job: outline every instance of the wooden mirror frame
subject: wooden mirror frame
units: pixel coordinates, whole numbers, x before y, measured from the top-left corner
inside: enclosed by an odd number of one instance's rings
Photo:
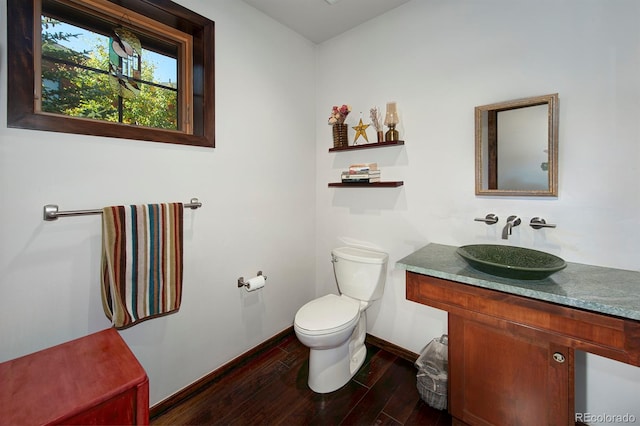
[[[558,130],[559,104],[558,93],[553,94],[507,101],[475,107],[475,195],[500,196],[557,196],[558,192]],[[548,111],[548,190],[488,189],[483,188],[483,159],[483,113],[492,113],[535,106],[548,105]],[[497,153],[495,149],[489,156],[488,161],[497,163]]]

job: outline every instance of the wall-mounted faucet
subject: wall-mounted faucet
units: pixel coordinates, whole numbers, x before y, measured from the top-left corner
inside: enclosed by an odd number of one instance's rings
[[[508,236],[512,234],[512,228],[521,224],[521,220],[518,216],[514,215],[512,215],[507,218],[507,222],[502,232],[502,239],[508,239]]]

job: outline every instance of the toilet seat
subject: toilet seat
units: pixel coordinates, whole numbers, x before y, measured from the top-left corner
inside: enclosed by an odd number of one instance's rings
[[[337,333],[355,325],[359,317],[360,305],[358,301],[333,294],[329,294],[322,297],[312,300],[300,308],[296,314],[294,324],[300,332],[310,335],[323,335]]]

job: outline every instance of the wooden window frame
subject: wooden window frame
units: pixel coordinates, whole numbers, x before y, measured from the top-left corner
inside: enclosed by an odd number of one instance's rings
[[[185,128],[177,131],[136,126],[39,112],[38,94],[41,88],[36,86],[40,71],[40,31],[40,0],[8,0],[8,97],[7,120],[9,127],[150,141],[207,147],[215,147],[214,36],[214,22],[168,0],[104,0],[141,16],[189,35],[192,41],[192,64],[187,64],[191,78],[184,90],[188,90],[191,103],[186,106],[186,115],[180,119],[189,123]],[[80,5],[93,4],[93,0],[73,0]]]

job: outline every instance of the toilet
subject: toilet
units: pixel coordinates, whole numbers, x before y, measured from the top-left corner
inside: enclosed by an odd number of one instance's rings
[[[301,343],[310,348],[308,385],[315,393],[329,393],[342,387],[352,378],[364,362],[366,355],[365,339],[366,333],[366,318],[365,311],[371,303],[382,296],[386,277],[388,255],[382,252],[353,247],[334,248],[331,253],[334,272],[340,295],[330,294],[315,299],[302,306],[295,315],[294,330]]]

